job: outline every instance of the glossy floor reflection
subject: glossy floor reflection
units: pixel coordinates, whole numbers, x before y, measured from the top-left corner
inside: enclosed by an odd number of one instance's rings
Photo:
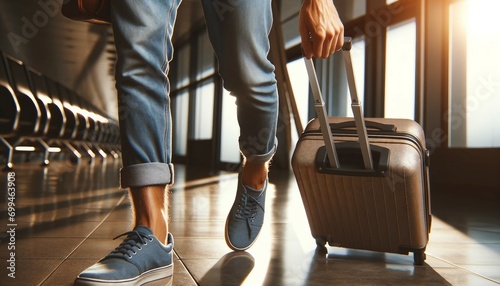
[[[247,252],[233,252],[226,246],[223,231],[226,216],[234,198],[237,175],[233,173],[215,173],[177,165],[176,170],[176,185],[172,188],[170,230],[175,238],[175,261],[173,278],[148,284],[150,285],[500,285],[500,190],[491,190],[462,186],[434,186],[432,194],[433,226],[425,265],[414,267],[412,256],[378,253],[329,247],[327,255],[318,255],[315,250],[315,242],[311,237],[299,192],[291,174],[273,170],[267,200],[265,225],[257,242]],[[8,277],[7,260],[9,256],[8,196],[6,190],[9,173],[0,173],[0,184],[2,191],[0,198],[0,258],[0,285],[71,285],[77,274],[106,254],[120,242],[111,238],[130,229],[131,216],[127,193],[118,187],[119,164],[111,159],[104,163],[74,165],[55,161],[45,169],[34,163],[17,164],[15,172],[16,193],[15,198],[15,278]]]

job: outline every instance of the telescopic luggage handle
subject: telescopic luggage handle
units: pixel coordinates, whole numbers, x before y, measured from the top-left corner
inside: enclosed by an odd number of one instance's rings
[[[345,64],[349,88],[351,96],[351,106],[354,116],[354,118],[365,169],[373,170],[373,162],[370,149],[365,122],[363,115],[361,103],[358,97],[356,88],[350,50],[352,47],[352,38],[348,37],[345,37],[342,52]],[[315,108],[323,137],[325,141],[325,145],[330,165],[333,168],[340,168],[340,164],[338,158],[331,130],[328,123],[328,119],[326,110],[317,78],[314,66],[312,59],[304,58],[306,67],[310,81],[311,89],[313,95]]]

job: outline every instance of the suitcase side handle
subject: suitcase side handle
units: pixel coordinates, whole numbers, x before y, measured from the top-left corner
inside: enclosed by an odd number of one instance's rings
[[[345,37],[342,52],[345,64],[349,88],[351,96],[351,107],[354,115],[354,119],[357,132],[365,169],[373,170],[373,161],[371,153],[365,124],[362,110],[361,103],[358,97],[355,82],[350,50],[352,47],[352,39],[349,37]],[[340,168],[340,166],[331,131],[329,127],[325,105],[323,100],[317,77],[312,59],[304,58],[314,100],[314,104],[321,130],[324,139],[329,162],[332,168]]]

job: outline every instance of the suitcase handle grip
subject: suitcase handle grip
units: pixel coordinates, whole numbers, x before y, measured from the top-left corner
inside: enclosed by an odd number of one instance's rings
[[[344,37],[344,43],[342,47],[342,51],[350,51],[352,48],[352,38],[350,37]]]
[[[397,129],[395,125],[391,124],[385,124],[377,122],[366,120],[365,123],[366,127],[370,129],[375,129],[379,131],[388,132],[395,132]],[[336,130],[352,128],[356,127],[355,122],[356,121],[344,121],[346,122],[334,123],[330,123],[330,127],[332,130]]]
[[[350,50],[352,46],[352,38],[348,37],[345,37],[342,52],[345,64],[349,88],[351,96],[351,107],[354,115],[354,119],[357,132],[365,169],[373,170],[373,161],[369,143],[361,105],[359,98],[358,99],[355,83]],[[340,166],[331,131],[328,124],[328,119],[326,110],[317,78],[316,73],[312,59],[304,58],[306,67],[308,73],[316,111],[325,143],[327,153],[329,162],[332,168],[340,168]]]
[[[316,169],[318,173],[344,175],[350,176],[377,177],[384,177],[389,169],[389,156],[390,150],[387,148],[375,145],[371,146],[371,151],[374,164],[374,169],[367,169],[363,168],[363,159],[357,142],[347,141],[343,142],[339,142],[335,143],[339,159],[342,163],[342,168],[330,168],[326,154],[325,145],[319,148],[316,154],[315,163]]]

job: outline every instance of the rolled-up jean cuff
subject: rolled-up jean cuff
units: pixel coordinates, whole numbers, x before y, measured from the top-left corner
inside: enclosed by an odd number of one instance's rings
[[[245,154],[245,152],[243,151],[241,152],[244,157],[245,157],[247,162],[260,163],[265,163],[271,160],[275,154],[277,149],[277,140],[272,150],[269,152],[265,154]]]
[[[174,168],[173,164],[169,163],[142,163],[128,166],[121,169],[120,176],[120,183],[122,188],[139,187],[149,186],[154,185],[169,185],[173,184],[174,180]]]

